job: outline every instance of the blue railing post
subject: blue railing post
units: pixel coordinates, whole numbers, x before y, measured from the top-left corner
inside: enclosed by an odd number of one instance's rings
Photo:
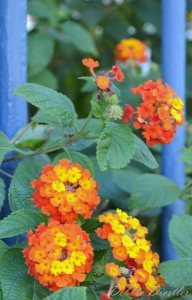
[[[16,96],[12,97],[12,93],[15,88],[22,83],[26,82],[26,42],[27,38],[26,27],[26,16],[27,0],[0,0],[0,131],[2,131],[11,139],[15,134],[19,128],[27,123],[27,105],[24,100]],[[6,172],[13,174],[16,164],[12,162],[8,163],[4,163],[1,167]],[[8,203],[6,202],[1,213],[1,217],[6,216],[9,212]],[[4,177],[7,188],[10,183],[8,177]]]
[[[183,101],[185,97],[185,26],[186,4],[186,0],[162,0],[162,53],[163,75],[163,81],[169,84],[177,93]],[[184,126],[180,126],[176,134],[173,142],[163,147],[162,164],[163,162],[163,175],[172,180],[182,188],[184,185],[185,177],[184,168],[184,164],[179,161],[181,155],[180,150],[185,145],[185,130]],[[163,208],[162,225],[162,259],[165,261],[179,258],[170,241],[168,233],[168,226],[172,216],[184,213],[185,209],[184,204],[181,200],[177,200],[176,202],[169,206]]]

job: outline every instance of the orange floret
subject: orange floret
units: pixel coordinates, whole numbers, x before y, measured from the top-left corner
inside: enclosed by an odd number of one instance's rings
[[[84,65],[89,68],[94,68],[99,66],[99,62],[98,61],[94,61],[94,60],[90,58],[86,58],[82,60],[83,65]]]
[[[106,266],[106,273],[112,277],[115,278],[121,274],[121,272],[119,266],[112,262],[110,264],[109,262]]]
[[[110,79],[108,77],[104,76],[100,75],[102,76],[97,77],[96,82],[97,87],[101,89],[101,90],[105,90],[109,88],[110,84]]]

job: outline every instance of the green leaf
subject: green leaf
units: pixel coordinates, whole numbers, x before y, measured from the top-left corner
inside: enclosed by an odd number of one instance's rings
[[[57,164],[62,158],[68,159],[73,163],[78,163],[82,165],[83,169],[88,169],[91,173],[92,177],[94,177],[95,176],[94,171],[94,167],[92,161],[85,155],[79,152],[72,151],[68,151],[60,154],[55,157],[53,161],[53,164]]]
[[[31,229],[33,230],[42,222],[47,222],[47,217],[38,211],[34,211],[26,209],[22,209],[14,212],[9,215],[2,220],[0,222],[0,239],[5,238],[12,237],[26,232]]]
[[[101,170],[106,170],[108,166],[112,168],[117,168],[117,169],[125,167],[132,157],[134,152],[135,147],[134,138],[132,133],[130,129],[125,125],[114,125],[106,128],[102,133],[99,138],[97,148],[97,157]]]
[[[49,70],[48,69],[44,69],[44,70],[37,74],[28,78],[28,82],[31,83],[35,83],[55,90],[58,88],[58,84],[57,79],[53,73]]]
[[[115,184],[122,190],[130,194],[131,194],[132,190],[132,187],[134,182],[138,177],[138,176],[142,173],[138,171],[140,170],[131,167],[127,167],[121,170],[112,170],[112,178]]]
[[[93,40],[87,29],[86,29],[81,25],[76,22],[71,21],[67,21],[62,24],[61,23],[61,28],[63,31],[65,36],[67,37],[68,41],[72,43],[78,49],[83,52],[88,53],[95,55],[98,55],[98,53]]]
[[[22,300],[42,300],[51,293],[47,289],[39,284],[40,283],[27,273],[28,272],[21,250],[22,249],[14,248],[11,249],[7,250],[3,257],[3,258],[0,262],[0,274],[4,299],[5,300],[13,300],[17,299]]]
[[[50,36],[39,33],[34,33],[29,35],[28,40],[28,74],[29,76],[33,76],[43,71],[50,62],[52,58],[54,51],[54,41]]]
[[[1,260],[4,254],[9,248],[4,242],[0,240],[0,260]]]
[[[50,127],[46,125],[42,125],[36,124],[36,125],[33,129],[32,125],[31,127],[26,130],[26,129],[29,125],[25,125],[24,127],[20,128],[14,137],[13,140],[17,139],[18,140],[14,143],[17,145],[21,143],[22,142],[30,140],[38,140],[43,141],[41,140],[46,140],[47,136],[47,129]],[[25,130],[27,131],[23,133],[20,137],[21,133]]]
[[[6,154],[12,151],[15,151],[20,152],[19,149],[18,149],[12,144],[11,143],[8,139],[4,133],[0,132],[0,165],[3,159]]]
[[[82,229],[86,231],[88,233],[94,233],[97,228],[101,226],[101,224],[98,219],[93,218],[91,219],[86,220],[84,224],[82,225]]]
[[[192,216],[186,215],[180,215],[178,216],[173,216],[173,217],[169,224],[169,236],[172,243],[179,256],[183,258],[192,257]]]
[[[158,165],[154,157],[144,142],[139,138],[135,135],[134,134],[135,144],[135,152],[133,156],[133,159],[142,163],[148,167],[153,169],[158,167]]]
[[[188,148],[184,148],[181,150],[182,154],[181,160],[185,162],[190,165],[192,165],[192,146]]]
[[[94,116],[98,118],[102,117],[104,113],[109,106],[109,104],[105,101],[103,99],[99,101],[92,100],[91,103],[93,111]]]
[[[117,290],[118,291],[113,291],[112,295],[111,293],[111,298],[112,296],[114,300],[130,300],[133,298],[130,298],[130,296],[126,294],[125,295],[121,294],[120,294],[113,296],[115,292],[116,293],[119,291]]]
[[[100,298],[98,294],[93,287],[88,287],[87,290],[87,298],[85,299],[90,300],[100,300]]]
[[[96,123],[98,124],[94,124],[90,126],[90,133],[93,135],[97,136],[101,134],[104,128],[104,125],[100,123]]]
[[[172,286],[177,287],[187,286],[191,286],[192,278],[192,258],[184,258],[186,259],[182,259],[173,261],[164,262],[159,265],[158,269],[160,273],[160,274],[164,279],[166,283]]]
[[[178,199],[180,195],[180,190],[178,186],[172,181],[160,175],[154,174],[143,174],[138,177],[134,182],[130,202],[130,206],[132,209],[145,208],[162,207],[168,205],[172,203]]]
[[[41,170],[43,166],[42,164],[32,159],[29,159],[29,160],[21,162],[18,166],[16,170],[9,189],[9,202],[11,210],[14,211],[24,208],[31,209],[35,208],[33,203],[30,199],[34,190],[34,189],[31,188],[31,181],[32,181],[40,176]]]
[[[66,96],[51,89],[39,85],[37,84],[27,83],[19,86],[14,92],[14,94],[18,95],[24,98],[25,99],[30,103],[36,106],[44,111],[49,114],[59,118],[59,119],[64,120],[68,119],[72,121],[74,121],[76,117],[74,106],[70,99],[66,97]]]
[[[5,199],[5,185],[3,179],[0,178],[0,209],[2,207]]]
[[[86,295],[86,287],[67,287],[55,292],[51,295],[45,298],[44,300],[62,300],[60,299],[67,300],[87,300]]]
[[[83,77],[78,77],[78,79],[85,80],[86,81],[94,84],[95,82],[95,78],[94,78],[90,76],[81,76]]]
[[[48,114],[41,110],[40,110],[32,117],[32,121],[33,120],[36,122],[49,124],[55,126],[60,127],[62,123],[63,128],[64,126],[65,128],[68,124],[69,126],[69,121],[67,120],[63,120],[61,121],[57,118],[53,116]]]
[[[90,238],[92,246],[95,250],[99,250],[108,249],[110,246],[108,241],[106,240],[104,240],[98,237],[96,233],[91,233],[90,236]]]

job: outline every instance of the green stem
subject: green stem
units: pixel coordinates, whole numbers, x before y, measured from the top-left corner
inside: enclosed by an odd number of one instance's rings
[[[21,138],[23,134],[31,127],[34,122],[35,121],[31,121],[30,123],[26,125],[22,132],[17,136],[15,138],[12,142],[13,146],[15,144],[18,139],[19,141],[20,136]]]
[[[79,133],[80,131],[77,126],[75,122],[73,125],[76,131],[76,133]]]
[[[10,174],[6,172],[1,169],[0,168],[0,172],[5,175],[11,178],[12,178],[14,177]]]
[[[81,133],[86,126],[89,122],[91,119],[93,115],[93,109],[91,109],[89,114],[83,126],[82,127],[79,132]]]

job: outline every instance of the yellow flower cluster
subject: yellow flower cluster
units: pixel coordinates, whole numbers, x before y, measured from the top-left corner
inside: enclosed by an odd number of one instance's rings
[[[146,240],[145,236],[148,232],[146,227],[141,226],[140,221],[117,208],[116,214],[109,212],[99,217],[99,221],[104,223],[104,225],[96,230],[98,236],[109,241],[112,248],[113,257],[120,263],[108,263],[106,267],[106,272],[112,277],[117,279],[117,286],[120,292],[130,294],[134,292],[134,296],[140,297],[144,294],[151,294],[157,291],[164,282],[157,272],[157,267],[159,263],[159,257],[157,253],[153,253],[150,248],[150,242]]]

